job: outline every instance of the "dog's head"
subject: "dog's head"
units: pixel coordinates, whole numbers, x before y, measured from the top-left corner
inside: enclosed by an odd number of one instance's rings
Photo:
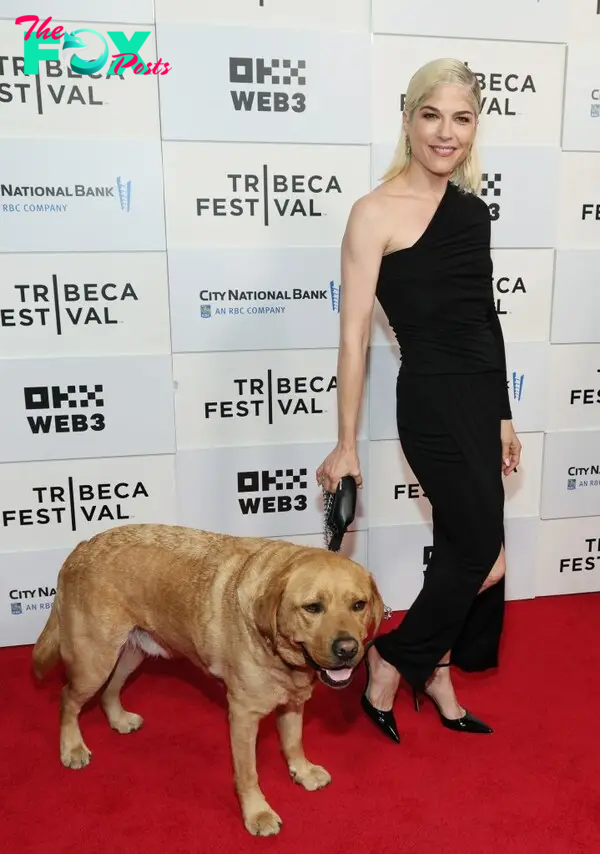
[[[359,564],[338,554],[315,548],[300,549],[268,579],[264,594],[257,600],[254,610],[255,622],[260,631],[269,638],[280,657],[291,666],[307,666],[316,671],[321,681],[332,687],[345,687],[351,681],[354,669],[364,655],[364,641],[372,627],[376,632],[383,617],[383,602],[373,577]]]

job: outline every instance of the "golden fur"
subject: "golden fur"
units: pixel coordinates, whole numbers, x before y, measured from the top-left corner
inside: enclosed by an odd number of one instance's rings
[[[276,709],[281,747],[293,779],[311,791],[329,784],[330,774],[306,759],[302,745],[302,705],[310,698],[317,673],[326,684],[347,684],[350,671],[362,658],[369,626],[378,627],[383,615],[383,604],[373,577],[357,563],[327,550],[267,539],[235,537],[176,526],[146,524],[115,527],[77,545],[60,569],[52,612],[33,650],[33,667],[39,679],[62,657],[69,680],[61,692],[60,757],[66,768],[82,768],[89,763],[91,754],[83,740],[78,721],[82,706],[108,682],[100,700],[111,727],[124,734],[142,726],[141,716],[125,711],[118,696],[128,677],[147,655],[184,656],[226,684],[235,786],[247,830],[254,835],[277,834],[282,821],[270,807],[260,789],[256,770],[255,745],[260,720]]]

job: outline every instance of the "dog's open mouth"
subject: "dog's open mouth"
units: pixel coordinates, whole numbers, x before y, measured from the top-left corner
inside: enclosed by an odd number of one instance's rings
[[[350,683],[354,674],[354,667],[346,667],[342,666],[335,668],[325,668],[320,665],[312,658],[303,645],[301,646],[307,662],[317,673],[320,680],[327,686],[339,689],[347,687]]]

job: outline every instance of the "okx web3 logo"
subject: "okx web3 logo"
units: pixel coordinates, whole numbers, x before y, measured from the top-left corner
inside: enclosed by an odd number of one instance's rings
[[[27,421],[32,434],[64,433],[79,433],[91,430],[96,432],[104,430],[106,425],[104,414],[93,411],[104,407],[103,386],[97,384],[93,386],[81,385],[69,385],[64,392],[59,386],[24,387],[25,412],[41,412],[45,414],[27,415]]]
[[[136,75],[165,75],[171,69],[169,63],[159,59],[156,63],[144,61],[139,52],[151,33],[150,31],[137,31],[128,37],[123,31],[115,30],[107,31],[108,41],[103,35],[92,29],[82,28],[67,33],[61,25],[55,25],[52,29],[48,26],[52,20],[51,15],[41,23],[38,15],[23,15],[15,19],[15,25],[31,24],[24,36],[24,75],[39,75],[39,60],[59,60],[59,51],[87,48],[99,43],[97,56],[92,59],[83,59],[76,53],[72,54],[69,61],[70,67],[74,73],[82,75],[92,75],[102,70],[109,61],[110,65],[107,76],[121,73],[130,67]]]
[[[229,57],[229,81],[232,86],[231,95],[233,106],[236,111],[249,111],[285,113],[289,111],[300,113],[306,111],[306,96],[298,90],[306,85],[306,60],[295,61],[285,58],[268,60],[261,57]]]

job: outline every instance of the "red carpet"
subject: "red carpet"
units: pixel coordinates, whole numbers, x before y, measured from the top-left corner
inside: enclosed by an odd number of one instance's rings
[[[292,783],[280,755],[272,721],[262,728],[258,756],[262,789],[285,823],[278,838],[254,839],[244,830],[232,788],[228,734],[222,692],[218,683],[205,681],[190,667],[147,664],[124,690],[124,705],[146,717],[143,730],[124,737],[112,731],[96,705],[82,715],[83,736],[94,755],[89,767],[80,771],[65,770],[58,761],[58,670],[38,689],[29,674],[30,648],[0,649],[0,734],[3,759],[0,773],[2,850],[14,854],[70,852],[93,854],[217,854],[221,852],[285,852],[289,854],[381,854],[403,852],[426,854],[483,854],[521,852],[564,854],[600,851],[600,642],[600,593],[508,604],[502,666],[499,672],[477,677],[455,674],[461,702],[497,728],[492,736],[471,736],[443,730],[429,702],[416,715],[405,691],[399,692],[396,713],[404,744],[387,743],[360,711],[358,701],[365,673],[362,667],[352,687],[338,693],[319,685],[306,722],[305,745],[309,758],[329,769],[334,781],[327,789],[310,794]]]

